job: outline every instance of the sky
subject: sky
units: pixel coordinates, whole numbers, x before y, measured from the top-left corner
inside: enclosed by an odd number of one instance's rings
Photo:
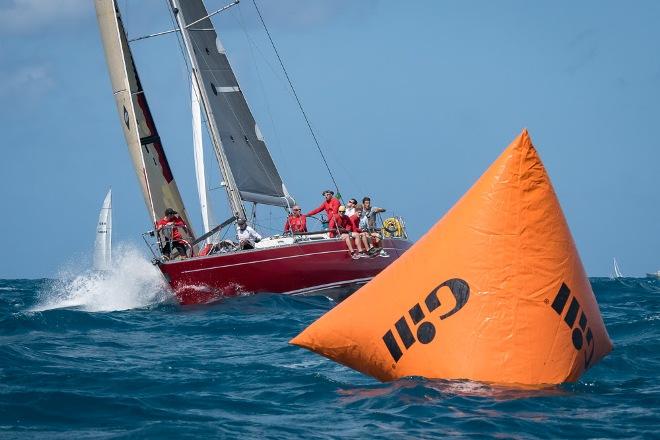
[[[265,19],[345,197],[371,196],[374,204],[404,217],[412,239],[419,238],[460,198],[524,127],[528,129],[552,180],[589,276],[610,276],[615,256],[625,275],[638,276],[660,269],[659,143],[660,94],[660,1],[442,1],[257,0]],[[0,258],[0,278],[35,278],[56,276],[64,266],[89,264],[100,206],[109,187],[113,189],[114,241],[145,248],[140,235],[151,227],[119,124],[92,2],[88,0],[1,0],[0,5],[0,198],[5,233]],[[213,18],[215,25],[285,183],[305,210],[321,203],[320,191],[332,185],[257,17],[251,0],[246,0]],[[174,34],[132,43],[137,66],[172,169],[197,231],[201,223],[194,175],[188,75]],[[118,0],[130,38],[172,28],[165,0]],[[265,233],[280,229],[281,213],[257,209]],[[226,203],[216,189],[212,201],[219,219],[225,219]],[[220,9],[228,0],[207,0],[208,10]],[[211,188],[218,184],[210,161]]]

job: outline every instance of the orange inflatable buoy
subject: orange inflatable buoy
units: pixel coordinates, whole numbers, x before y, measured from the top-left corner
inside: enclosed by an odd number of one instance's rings
[[[612,347],[595,298],[548,175],[525,129],[448,213],[408,251],[357,292],[313,323],[291,342],[384,381],[409,376],[449,379],[465,379],[495,383],[528,385],[555,384],[575,380],[610,351]]]

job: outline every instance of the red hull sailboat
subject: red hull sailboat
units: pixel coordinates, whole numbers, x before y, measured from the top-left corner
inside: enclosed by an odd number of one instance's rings
[[[95,0],[97,15],[115,99],[125,137],[153,227],[167,208],[175,210],[188,227],[189,254],[182,260],[169,253],[174,237],[165,230],[148,233],[157,240],[153,245],[154,261],[182,304],[205,303],[224,296],[264,292],[295,294],[317,291],[347,294],[368,281],[409,248],[402,218],[388,218],[381,224],[375,213],[369,220],[371,234],[379,234],[382,251],[356,259],[352,258],[343,239],[331,237],[329,231],[266,237],[249,250],[242,250],[219,239],[225,227],[232,227],[235,221],[247,219],[245,204],[281,207],[288,215],[295,202],[285,186],[250,110],[210,18],[239,2],[234,2],[209,14],[202,0],[169,0],[170,11],[176,25],[175,29],[135,39],[131,41],[175,32],[187,54],[186,64],[191,74],[193,137],[197,180],[204,233],[196,238],[190,227],[189,217],[170,168],[138,75],[116,0]],[[214,228],[207,200],[207,190],[202,143],[201,119],[206,121],[207,132],[223,179],[220,185],[226,192],[231,217]],[[199,247],[204,244],[215,253],[200,256]]]
[[[407,240],[397,239],[385,239],[383,248],[388,257],[378,256],[353,260],[347,250],[343,240],[325,239],[263,249],[248,250],[159,263],[159,267],[182,304],[206,303],[225,296],[264,292],[295,294],[318,292],[334,296],[342,296],[350,293],[371,279],[405,251],[411,245]]]

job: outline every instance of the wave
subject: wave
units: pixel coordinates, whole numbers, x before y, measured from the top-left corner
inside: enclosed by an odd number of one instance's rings
[[[62,270],[57,278],[39,293],[37,303],[28,311],[37,312],[55,309],[72,308],[92,312],[107,312],[143,308],[170,301],[173,297],[157,268],[135,248],[129,245],[119,245],[114,249],[112,267],[107,271],[93,271],[87,267]]]

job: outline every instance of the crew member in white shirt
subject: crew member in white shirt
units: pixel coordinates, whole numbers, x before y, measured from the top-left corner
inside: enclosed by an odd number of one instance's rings
[[[239,244],[239,249],[254,249],[254,244],[262,239],[261,235],[256,232],[252,227],[248,226],[245,219],[237,219],[237,237]]]
[[[357,200],[352,198],[347,203],[345,214],[349,217],[353,216],[356,212]]]

